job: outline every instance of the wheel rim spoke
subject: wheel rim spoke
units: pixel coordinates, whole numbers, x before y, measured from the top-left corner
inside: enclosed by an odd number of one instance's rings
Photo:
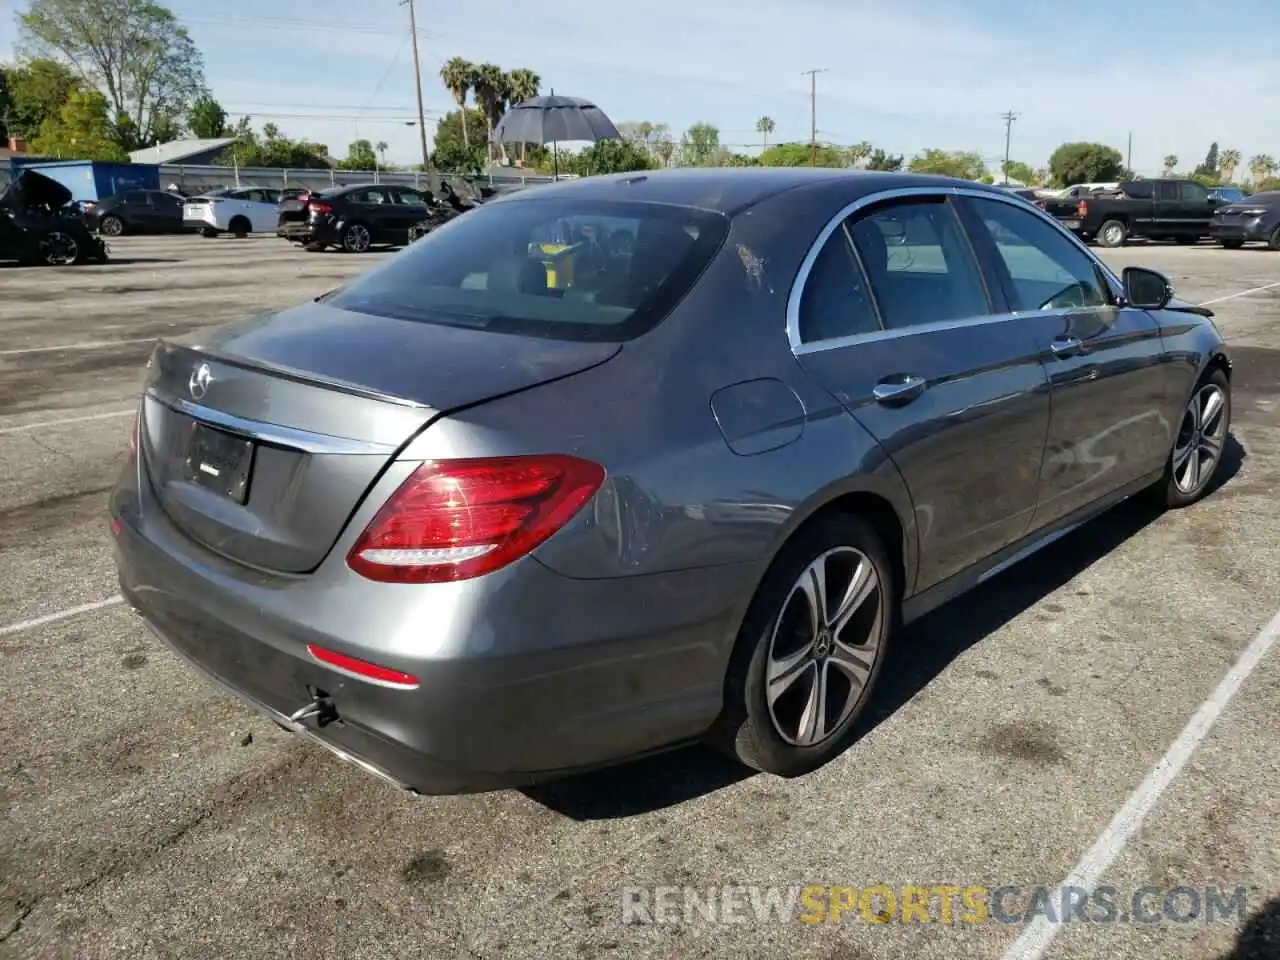
[[[1225,407],[1222,395],[1217,389],[1211,389],[1204,398],[1203,406],[1200,412],[1200,429],[1205,432],[1212,432],[1216,430]]]
[[[772,705],[798,681],[814,664],[812,657],[813,642],[811,641],[805,646],[793,653],[778,659],[771,659],[768,672],[768,701]]]
[[[816,744],[826,738],[827,684],[827,664],[815,664],[812,681],[805,707],[800,719],[798,733],[796,738],[799,743],[806,745]]]
[[[830,624],[834,638],[838,641],[841,633],[853,617],[872,594],[878,584],[874,569],[870,562],[864,559],[859,563],[834,615],[831,619]]]

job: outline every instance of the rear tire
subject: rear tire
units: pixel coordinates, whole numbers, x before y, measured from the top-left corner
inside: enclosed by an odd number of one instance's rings
[[[896,578],[886,550],[873,528],[859,517],[835,513],[802,529],[779,553],[753,599],[738,636],[726,681],[726,706],[709,735],[710,742],[751,768],[785,777],[801,776],[823,766],[845,749],[850,732],[869,699],[884,660],[892,628],[897,622]],[[822,627],[813,629],[813,573],[824,570],[822,595],[827,597]],[[821,682],[825,710],[813,710],[814,686]],[[852,597],[859,598],[845,610],[840,605]]]
[[[99,222],[99,233],[104,236],[113,237],[118,237],[123,235],[125,231],[125,225],[121,218],[113,215],[105,215]]]
[[[1096,238],[1099,245],[1108,248],[1122,247],[1128,238],[1128,226],[1122,221],[1113,219],[1104,222],[1097,232]]]
[[[1201,499],[1208,491],[1220,467],[1230,430],[1232,407],[1229,377],[1222,369],[1214,368],[1203,376],[1192,393],[1178,427],[1163,477],[1154,488],[1159,501],[1169,510],[1185,507]]]
[[[200,229],[199,232],[202,237],[209,238],[216,238],[219,234],[221,232],[214,228],[205,227]]]
[[[1224,248],[1233,250],[1242,248],[1244,244],[1244,241],[1237,239],[1221,239],[1219,242],[1220,246]]]
[[[1277,227],[1272,233],[1269,238],[1268,243],[1269,248],[1273,250],[1280,250],[1280,227]]]
[[[234,216],[229,224],[229,230],[237,239],[245,239],[252,231],[252,226],[249,220],[245,217],[241,215]]]
[[[326,244],[319,242],[311,242],[303,245],[305,250],[308,252],[321,252],[326,248]]]
[[[372,242],[372,236],[368,228],[362,223],[356,222],[347,225],[342,231],[342,249],[349,253],[364,253],[368,251]]]

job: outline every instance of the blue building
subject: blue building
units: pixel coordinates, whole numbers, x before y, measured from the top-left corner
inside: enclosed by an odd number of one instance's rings
[[[58,161],[27,156],[21,157],[15,156],[10,158],[11,176],[16,178],[23,169],[32,169],[62,184],[71,191],[73,201],[99,201],[126,190],[160,190],[160,171],[158,166],[153,164],[103,162],[83,160]]]

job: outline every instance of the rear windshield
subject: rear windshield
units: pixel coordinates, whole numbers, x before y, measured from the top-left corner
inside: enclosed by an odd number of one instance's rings
[[[578,201],[529,197],[477,207],[412,244],[409,248],[350,284],[325,302],[343,309],[419,322],[479,328],[505,333],[564,340],[621,341],[640,335],[661,320],[690,288],[722,244],[728,231],[728,218],[718,213],[674,205],[640,202]]]

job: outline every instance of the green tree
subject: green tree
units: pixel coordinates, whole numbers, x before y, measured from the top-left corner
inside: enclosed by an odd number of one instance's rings
[[[892,155],[880,148],[874,148],[867,157],[866,164],[866,169],[875,171],[896,172],[901,170],[904,163],[904,157],[900,155]]]
[[[105,94],[111,116],[130,118],[131,125],[117,124],[118,128],[136,131],[136,144],[121,143],[125,149],[154,144],[156,124],[183,116],[193,101],[204,91],[203,58],[185,28],[168,8],[151,0],[30,0],[27,10],[18,15],[22,46],[33,54],[64,58],[84,77]]]
[[[1207,178],[1216,182],[1220,172],[1220,155],[1218,142],[1214,141],[1211,145],[1204,160],[1193,170],[1193,177],[1197,179]]]
[[[202,95],[194,100],[189,109],[187,119],[189,128],[193,136],[200,139],[219,139],[228,136],[228,120],[226,112],[218,102],[208,95]]]
[[[1084,142],[1064,143],[1056,149],[1049,159],[1049,169],[1056,183],[1064,187],[1081,183],[1100,182],[1109,182],[1121,179],[1125,172],[1123,157],[1118,150],[1103,144]]]
[[[1277,163],[1269,154],[1259,154],[1250,159],[1249,163],[1252,181],[1256,192],[1262,189],[1260,185],[1274,174],[1277,168]]]
[[[1163,170],[1164,176],[1168,177],[1172,176],[1178,163],[1178,158],[1175,154],[1165,155],[1163,162]]]
[[[33,138],[37,135],[44,121],[51,118],[56,119],[72,92],[83,89],[83,82],[68,67],[58,61],[46,58],[36,58],[19,65],[6,67],[4,81],[8,102],[5,106],[8,134]]]
[[[653,151],[660,161],[664,168],[669,167],[672,162],[675,151],[675,144],[669,133],[665,133],[653,144]]]
[[[812,164],[814,154],[811,144],[794,142],[777,144],[763,151],[759,157],[759,165],[773,167],[787,167],[808,166]],[[837,148],[819,144],[817,151],[817,167],[844,167],[846,158],[843,151]]]
[[[681,143],[681,164],[688,166],[697,166],[705,164],[720,146],[718,128],[707,122],[699,122],[692,125],[683,135]]]
[[[969,180],[977,180],[986,174],[985,163],[979,154],[971,152],[952,152],[930,147],[911,159],[908,169],[914,173],[929,174],[952,177]]]
[[[609,139],[596,142],[589,147],[565,159],[561,165],[561,170],[583,176],[653,169],[653,159],[647,150],[629,140]]]
[[[476,66],[461,57],[455,56],[446,62],[440,72],[441,78],[461,112],[462,122],[462,145],[469,151],[470,145],[466,119],[466,111],[468,98],[478,79]]]
[[[872,145],[866,141],[861,141],[846,148],[845,152],[849,166],[856,168],[863,162],[869,158],[873,150]]]
[[[1017,161],[1009,161],[1001,165],[1001,172],[1011,180],[1015,180],[1028,185],[1036,182],[1036,173],[1028,164]]]
[[[756,131],[762,135],[762,150],[768,150],[768,138],[774,131],[776,127],[775,121],[771,118],[767,116],[761,116],[756,123]]]
[[[337,169],[350,170],[372,170],[379,165],[374,147],[368,139],[358,139],[349,144],[347,156],[336,164]]]
[[[1235,174],[1241,162],[1242,156],[1240,150],[1230,148],[1220,152],[1219,159],[1219,170],[1221,181],[1225,183],[1230,183],[1234,181]]]
[[[112,125],[108,116],[108,102],[98,91],[73,91],[59,112],[58,116],[45,119],[31,145],[32,152],[61,159],[76,159],[114,161],[128,161],[128,155],[112,137]]]
[[[477,174],[483,171],[486,163],[486,147],[481,144],[472,144],[467,140],[466,128],[483,129],[486,120],[480,110],[473,108],[465,108],[466,121],[464,125],[464,113],[462,109],[448,112],[438,123],[435,131],[432,164],[438,170],[449,173]]]
[[[284,135],[275,124],[265,124],[260,136],[252,130],[250,117],[241,118],[234,131],[236,143],[218,158],[217,163],[224,166],[261,167],[300,169],[330,169],[326,146],[312,142],[292,139]]]
[[[541,79],[537,73],[527,68],[517,68],[507,73],[507,93],[510,104],[520,103],[538,96],[540,91]],[[526,164],[530,145],[526,143],[520,143],[521,162]]]

